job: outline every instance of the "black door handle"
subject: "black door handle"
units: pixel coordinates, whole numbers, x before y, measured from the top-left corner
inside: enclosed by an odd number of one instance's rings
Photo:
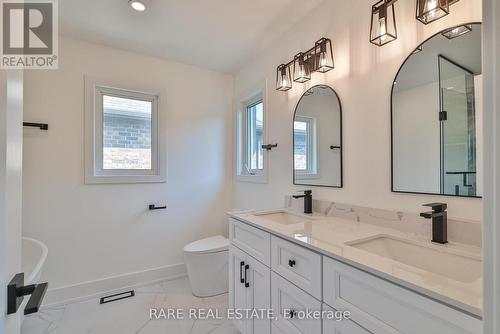
[[[289,313],[290,318],[293,319],[296,313],[296,311],[294,310],[290,310]]]
[[[31,296],[24,310],[24,314],[30,314],[38,312],[39,309],[48,287],[48,283],[34,284],[26,286],[24,284],[24,273],[20,273],[15,275],[13,279],[9,283],[7,289],[7,314],[12,314],[17,312],[24,298],[24,296],[31,295]]]
[[[295,260],[291,260],[291,258],[288,263],[291,268],[292,266],[292,268],[296,265],[296,261]]]
[[[36,285],[26,306],[24,312],[25,315],[36,313],[38,312],[48,287],[48,283],[42,283],[37,285]]]
[[[243,272],[243,268],[245,264],[244,260],[243,262],[242,260],[240,263],[240,283],[244,283]]]
[[[248,281],[248,275],[249,265],[246,265],[245,268],[245,272],[244,283],[246,288],[248,288],[250,285]]]

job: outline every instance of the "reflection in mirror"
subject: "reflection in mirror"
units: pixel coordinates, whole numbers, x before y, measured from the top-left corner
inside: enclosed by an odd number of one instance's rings
[[[417,48],[418,52],[413,52],[407,59],[401,68],[395,80],[392,95],[392,191],[399,192],[437,194],[454,196],[477,197],[482,196],[482,130],[481,126],[482,108],[481,98],[482,94],[481,24],[467,25],[466,33],[455,34],[455,38],[450,38],[450,31],[462,31],[457,27],[436,35]]]
[[[296,108],[293,127],[294,169],[294,184],[303,185],[338,187],[342,187],[342,118],[340,101],[335,91],[326,85],[319,85],[311,88],[302,96]]]

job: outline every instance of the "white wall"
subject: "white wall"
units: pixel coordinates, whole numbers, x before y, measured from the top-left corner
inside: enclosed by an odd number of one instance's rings
[[[483,102],[484,108],[483,119],[484,161],[484,179],[488,181],[484,183],[484,226],[483,231],[484,241],[484,334],[496,333],[500,332],[500,319],[498,315],[500,311],[500,153],[500,102],[499,98],[500,82],[500,3],[496,0],[483,0],[484,10],[484,26],[483,83],[484,87]]]
[[[20,333],[20,317],[22,308],[16,314],[6,315],[6,286],[15,275],[21,271],[21,236],[22,214],[22,152],[23,144],[22,140],[23,98],[23,76],[22,71],[10,71],[0,70],[0,77],[0,286],[0,333],[13,334]]]
[[[394,137],[393,141],[394,157],[394,189],[399,191],[416,192],[439,193],[441,188],[440,181],[440,124],[438,115],[439,109],[439,90],[438,83],[434,82],[402,91],[395,91],[393,97],[394,110],[393,108]]]
[[[184,262],[181,251],[185,244],[196,239],[225,232],[225,212],[232,207],[232,77],[215,72],[66,38],[60,38],[60,69],[53,71],[25,71],[25,120],[47,122],[50,129],[46,132],[33,129],[25,131],[23,221],[23,233],[43,241],[49,246],[47,267],[42,279],[49,281],[50,289]],[[83,140],[84,74],[114,82],[123,82],[127,85],[160,93],[161,131],[166,134],[167,182],[154,184],[84,185]],[[168,206],[168,210],[149,212],[146,208],[151,203]]]
[[[344,189],[314,188],[314,197],[388,209],[395,209],[415,212],[422,210],[420,205],[432,201],[448,201],[450,216],[477,219],[482,219],[482,201],[477,199],[462,199],[446,197],[399,194],[391,193],[390,164],[390,95],[393,81],[400,66],[406,57],[419,44],[440,30],[461,23],[481,20],[481,0],[461,1],[452,6],[452,14],[436,22],[425,26],[415,20],[414,1],[400,1],[396,4],[399,39],[381,49],[369,43],[370,11],[373,1],[361,0],[356,1],[325,1],[309,15],[298,23],[269,50],[239,71],[235,78],[235,94],[236,100],[253,90],[259,82],[267,78],[270,88],[274,83],[276,66],[289,60],[298,52],[310,48],[316,40],[324,36],[332,39],[336,63],[336,69],[326,74],[313,74],[313,79],[306,84],[296,84],[287,94],[270,89],[268,93],[269,142],[279,142],[278,148],[269,154],[269,182],[265,184],[235,183],[235,207],[262,208],[282,206],[284,194],[301,188],[292,185],[291,122],[295,105],[304,91],[315,84],[324,83],[334,88],[339,95],[343,105],[344,131]]]

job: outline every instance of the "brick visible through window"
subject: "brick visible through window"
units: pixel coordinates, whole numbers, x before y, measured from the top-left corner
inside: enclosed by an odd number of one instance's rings
[[[127,98],[105,95],[103,95],[103,169],[123,169],[146,170],[151,169],[152,163],[152,102]]]

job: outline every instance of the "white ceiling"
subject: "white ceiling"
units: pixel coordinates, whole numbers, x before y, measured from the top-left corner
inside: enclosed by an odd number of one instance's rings
[[[144,0],[148,9],[144,12],[134,11],[128,4],[128,0],[59,0],[60,32],[64,35],[97,43],[211,69],[231,73],[265,49],[324,0],[148,0]]]

